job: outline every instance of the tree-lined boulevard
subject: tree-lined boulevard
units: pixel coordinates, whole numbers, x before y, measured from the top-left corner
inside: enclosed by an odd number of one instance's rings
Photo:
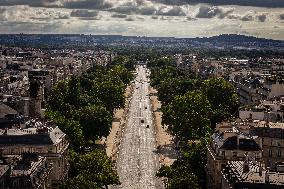
[[[171,57],[160,57],[154,56],[148,61],[138,61],[128,56],[117,56],[108,67],[94,67],[81,76],[71,78],[56,85],[49,95],[46,116],[54,121],[62,130],[68,134],[71,143],[70,154],[70,164],[69,179],[63,184],[61,188],[92,188],[135,189],[154,188],[161,189],[165,187],[169,189],[190,188],[204,188],[206,177],[204,169],[206,158],[205,148],[208,138],[217,122],[232,117],[238,106],[236,94],[233,86],[221,78],[202,79],[187,70],[182,70],[176,67]],[[157,146],[154,120],[149,90],[150,86],[158,90],[157,95],[162,104],[161,110],[162,114],[162,124],[167,126],[167,131],[174,139],[178,154],[178,159],[170,166],[160,165],[159,156],[159,150],[161,146]],[[116,139],[120,141],[117,154],[112,154],[115,158],[116,170],[112,161],[106,154],[105,149],[99,149],[97,142],[103,137],[107,137],[111,129],[111,125],[115,110],[124,107],[125,100],[124,93],[126,89],[131,83],[133,90],[128,109],[121,137]],[[141,63],[148,63],[148,65],[134,65],[135,62]]]
[[[152,110],[149,97],[149,82],[146,76],[148,71],[149,70],[142,66],[137,66],[136,71],[137,75],[134,81],[134,89],[132,98],[130,104],[129,109],[121,143],[117,163],[117,168],[120,179],[121,185],[116,187],[126,189],[141,188],[148,189],[163,188],[160,180],[155,175],[159,165],[157,154],[155,153],[156,149],[156,145],[153,124]]]

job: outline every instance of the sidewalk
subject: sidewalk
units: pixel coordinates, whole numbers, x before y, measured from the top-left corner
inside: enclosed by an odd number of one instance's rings
[[[117,110],[114,114],[111,131],[107,138],[102,138],[101,143],[106,145],[106,152],[108,156],[109,157],[113,160],[116,160],[118,151],[118,146],[119,146],[122,128],[126,118],[126,116],[128,109],[129,98],[131,97],[133,89],[131,84],[130,86],[128,86],[124,95],[125,97],[125,107],[126,108]]]
[[[177,158],[177,151],[175,150],[175,146],[173,141],[173,137],[167,130],[167,126],[164,126],[164,129],[161,123],[162,119],[162,113],[160,110],[161,106],[161,102],[159,101],[157,95],[156,97],[157,90],[151,87],[150,90],[151,97],[150,97],[152,105],[154,117],[154,123],[156,134],[157,146],[160,146],[158,150],[159,156],[159,161],[161,165],[172,165],[172,164]]]

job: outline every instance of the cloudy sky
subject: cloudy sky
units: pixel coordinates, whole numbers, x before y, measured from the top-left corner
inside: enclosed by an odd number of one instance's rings
[[[128,35],[151,36],[163,36],[186,37],[209,36],[226,33],[232,33],[284,40],[284,0],[0,0],[0,33],[73,33],[96,34],[113,34]]]

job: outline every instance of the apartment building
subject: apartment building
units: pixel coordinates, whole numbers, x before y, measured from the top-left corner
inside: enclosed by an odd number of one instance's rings
[[[250,125],[244,124],[232,123],[234,124],[228,123],[222,123],[217,125],[216,131],[214,133],[211,137],[210,142],[207,146],[207,162],[206,169],[208,180],[208,188],[219,189],[221,186],[221,182],[222,178],[220,174],[225,165],[227,161],[236,160],[245,160],[246,156],[252,157],[258,160],[262,158],[262,151],[261,147],[258,143],[258,139],[250,134],[249,129]]]
[[[58,183],[62,181],[67,178],[67,174],[69,169],[68,158],[68,149],[69,143],[65,134],[56,126],[52,125],[48,123],[44,123],[40,121],[30,120],[25,123],[25,128],[9,129],[4,129],[0,130],[0,154],[5,155],[20,155],[24,153],[36,153],[41,156],[45,157],[48,163],[52,164],[51,179],[52,183],[52,187],[56,187]]]
[[[51,178],[52,164],[48,163],[45,157],[39,155],[35,153],[24,153],[20,155],[0,155],[0,189],[20,189],[18,188],[25,189],[51,189],[52,187]]]

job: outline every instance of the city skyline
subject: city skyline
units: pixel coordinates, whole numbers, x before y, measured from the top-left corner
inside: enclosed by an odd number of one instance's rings
[[[242,0],[238,1],[232,0],[226,1],[220,0],[215,1],[214,4],[207,4],[210,0],[194,0],[189,2],[185,0],[156,0],[152,1],[140,0],[71,0],[0,0],[0,33],[70,33],[122,35],[152,36],[177,37],[204,37],[228,33],[248,35],[265,38],[277,39],[284,40],[284,2],[277,0]]]

